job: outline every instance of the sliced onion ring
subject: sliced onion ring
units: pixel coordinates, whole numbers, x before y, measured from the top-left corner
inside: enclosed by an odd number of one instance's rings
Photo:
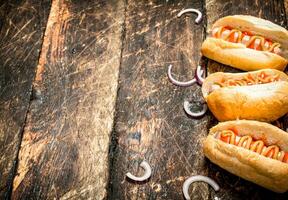
[[[189,188],[190,185],[194,182],[202,181],[208,184],[213,187],[214,190],[217,191],[221,188],[219,186],[216,182],[210,178],[205,176],[199,175],[195,175],[197,176],[192,176],[190,177],[184,182],[183,187],[183,193],[186,200],[190,200],[190,197],[188,192]]]
[[[195,83],[197,82],[196,78],[193,78],[192,80],[185,82],[178,81],[172,77],[171,70],[172,72],[172,66],[171,63],[168,67],[168,77],[169,79],[174,85],[179,86],[186,87],[191,86]]]
[[[202,20],[202,14],[199,10],[191,8],[187,9],[185,9],[179,12],[177,16],[177,17],[181,17],[184,13],[191,12],[196,13],[198,15],[196,19],[195,18],[195,23],[199,24],[198,23]]]
[[[149,166],[148,162],[144,161],[142,161],[140,165],[140,167],[142,167],[145,171],[143,176],[139,177],[137,177],[131,174],[130,172],[126,173],[126,176],[130,179],[136,181],[144,181],[150,178],[150,177],[152,173],[152,171],[150,165]]]
[[[203,105],[203,109],[199,112],[192,112],[189,107],[190,105],[191,104],[187,101],[184,101],[184,109],[186,113],[190,116],[195,117],[199,117],[203,116],[206,112],[207,111],[207,107],[206,103],[204,104]]]
[[[205,78],[204,77],[204,73],[205,75],[204,70],[201,69],[201,66],[197,66],[195,75],[196,81],[197,79],[198,84],[202,85]],[[202,76],[203,74],[203,78]]]

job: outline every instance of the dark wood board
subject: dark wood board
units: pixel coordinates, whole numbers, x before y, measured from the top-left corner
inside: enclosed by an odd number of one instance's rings
[[[199,62],[208,66],[209,74],[218,71],[239,72],[234,69],[206,59],[200,56],[200,46],[206,35],[206,27],[210,28],[214,21],[221,17],[232,14],[249,14],[268,19],[287,28],[288,1],[266,0],[259,1],[213,0],[175,0],[138,0],[85,0],[52,0],[52,9],[50,0],[8,0],[0,2],[0,148],[0,199],[124,199],[184,199],[182,193],[182,184],[187,177],[198,174],[209,175],[220,184],[221,190],[216,193],[204,183],[196,183],[189,189],[194,199],[283,199],[288,199],[288,194],[277,195],[229,173],[213,164],[203,156],[201,141],[207,134],[210,127],[217,123],[216,119],[209,113],[202,118],[196,119],[189,118],[183,111],[183,100],[189,100],[197,105],[203,102],[200,86],[196,85],[189,88],[180,88],[172,85],[167,79],[167,66],[173,64],[173,74],[177,79],[186,80],[193,78],[195,68]],[[153,170],[153,175],[148,181],[139,184],[127,179],[124,174],[129,171],[138,176],[143,172],[139,165],[144,158],[149,162]],[[182,8],[199,8],[205,16],[199,26],[194,23],[195,14],[188,14],[180,18],[175,17]],[[288,126],[288,117],[284,117],[275,123],[285,130]]]
[[[108,174],[108,155],[110,136],[113,126],[114,109],[117,91],[118,69],[120,65],[122,27],[124,18],[124,1],[110,0],[97,1],[91,0],[82,1],[76,0],[53,0],[35,78],[33,85],[33,95],[27,118],[19,155],[19,164],[17,170],[17,175],[14,179],[12,199],[103,199],[106,195],[106,189]]]
[[[32,82],[35,75],[35,71],[38,61],[39,53],[50,8],[50,0],[25,0],[21,1],[11,0],[10,1],[0,1],[0,91],[0,177],[0,199],[7,199],[10,195],[17,161],[17,157],[20,145],[24,125],[32,90]]]
[[[127,5],[125,24],[125,34],[120,72],[119,89],[117,100],[115,126],[110,154],[111,159],[110,166],[110,172],[109,199],[182,199],[182,184],[187,177],[197,174],[207,175],[207,166],[201,148],[201,138],[207,134],[207,128],[208,116],[198,119],[191,119],[183,112],[183,100],[190,100],[196,102],[203,101],[199,85],[188,88],[180,88],[171,84],[167,77],[168,64],[173,64],[173,75],[179,79],[187,80],[192,78],[196,67],[200,60],[200,48],[205,32],[205,18],[199,26],[194,23],[196,16],[192,14],[188,14],[180,18],[175,17],[182,9],[192,7],[204,11],[204,5],[202,1],[138,1],[128,0]],[[143,171],[139,166],[143,158],[149,162],[153,170],[153,174],[149,181],[142,184],[138,184],[125,178],[125,173],[130,172],[139,176]],[[195,183],[191,189],[194,195],[200,199],[209,199],[209,193],[207,185],[200,183]]]
[[[247,14],[262,18],[267,19],[286,28],[287,28],[287,20],[285,12],[284,1],[271,0],[259,1],[248,1],[228,0],[230,1],[222,0],[206,0],[207,22],[208,32],[214,22],[218,19],[225,16],[235,14]],[[215,165],[209,162],[208,161],[209,171],[209,176],[216,180],[220,185],[222,189],[216,194],[213,192],[210,198],[213,199],[217,197],[221,199],[281,199],[288,199],[288,194],[277,194],[269,191],[254,184],[232,175],[226,171]],[[240,70],[233,69],[227,66],[222,65],[214,61],[209,61],[208,65],[208,69],[210,73],[217,71],[221,71],[236,72]],[[287,126],[287,118],[283,117],[280,121],[279,119],[280,127],[286,130]],[[216,121],[214,118],[212,121]],[[273,123],[276,125],[277,123]]]
[[[286,19],[288,16],[288,0],[284,0],[285,9],[286,13]]]

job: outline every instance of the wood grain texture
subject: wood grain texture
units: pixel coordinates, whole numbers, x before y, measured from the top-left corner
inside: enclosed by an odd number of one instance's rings
[[[53,0],[48,22],[47,20],[50,9],[50,0],[0,1],[0,183],[0,199],[6,199],[10,197],[13,184],[12,199],[105,199],[107,195],[107,182],[110,175],[108,199],[183,199],[182,185],[187,177],[197,174],[208,175],[216,180],[222,188],[217,194],[204,183],[196,183],[189,189],[194,199],[282,199],[288,199],[288,194],[278,195],[228,173],[205,159],[202,150],[201,141],[207,134],[209,129],[217,122],[210,112],[204,118],[192,119],[183,112],[183,100],[190,100],[194,105],[193,109],[200,109],[199,104],[203,101],[199,85],[188,88],[175,87],[167,80],[167,66],[173,64],[173,74],[177,79],[187,80],[193,77],[195,68],[198,63],[206,64],[206,58],[201,58],[200,49],[202,41],[205,37],[206,25],[210,28],[214,21],[221,17],[232,14],[249,14],[270,20],[287,28],[287,1],[267,0],[260,1],[212,0],[161,1],[153,0],[97,0]],[[150,163],[153,173],[149,181],[140,184],[127,179],[124,174],[129,171],[137,176],[144,172],[139,166],[143,158]],[[207,25],[206,18],[198,25],[194,24],[195,14],[188,14],[180,18],[175,17],[181,9],[191,7],[199,9],[204,13],[207,9]],[[235,72],[240,71],[209,60],[208,67],[209,72],[222,71]],[[285,130],[288,126],[288,116],[274,123]],[[113,122],[115,126],[109,155],[108,149]],[[117,88],[118,92],[115,123],[114,117]],[[20,151],[17,156],[23,132],[23,138]],[[117,80],[121,63],[119,86]],[[110,166],[107,165],[110,155]]]
[[[204,28],[205,20],[199,25],[194,24],[195,14],[188,14],[180,18],[175,17],[181,9],[192,7],[203,10],[203,5],[201,1],[145,1],[136,1],[129,0],[126,13],[124,47],[120,73],[119,94],[117,99],[115,129],[113,141],[114,145],[109,154],[115,158],[111,160],[111,178],[109,199],[182,199],[182,185],[187,177],[197,174],[207,174],[204,157],[202,151],[200,138],[206,136],[208,117],[197,119],[191,119],[183,112],[183,100],[189,100],[195,103],[196,109],[201,109],[196,104],[202,101],[200,88],[197,84],[190,88],[180,88],[171,84],[167,77],[167,68],[169,64],[173,64],[173,75],[179,79],[187,80],[192,78],[196,67],[200,59],[200,48],[204,34]],[[144,158],[152,167],[153,174],[149,181],[139,184],[127,179],[125,175],[128,171],[138,176],[144,171],[138,166]],[[195,183],[191,189],[195,198],[202,199],[208,199],[209,193],[207,185],[200,183]]]
[[[220,18],[228,15],[241,14],[246,14],[251,15],[269,20],[286,28],[287,28],[287,19],[285,14],[284,1],[271,0],[259,1],[244,1],[228,0],[230,1],[222,0],[206,0],[207,22],[208,31],[216,20]],[[212,194],[210,198],[213,199],[216,197],[223,199],[288,199],[288,194],[277,194],[251,183],[231,174],[217,166],[208,162],[209,168],[209,175],[213,178],[219,183],[220,183],[221,189],[216,195]],[[238,72],[241,70],[234,69],[230,67],[223,65],[209,59],[208,65],[208,69],[210,73],[218,71]],[[273,124],[277,125],[285,130],[287,127],[287,118],[284,117],[278,121]]]
[[[22,134],[31,94],[32,90],[32,82],[35,75],[35,71],[38,61],[39,53],[50,8],[50,0],[29,0],[17,1],[12,0],[10,1],[4,1],[0,2],[0,153],[0,199],[4,199],[9,198],[11,191],[13,179],[15,172],[16,162]]]
[[[285,9],[286,17],[287,19],[288,13],[288,0],[284,0]]]
[[[115,100],[117,91],[118,71],[120,65],[121,43],[121,29],[124,18],[124,5],[122,1],[106,0],[101,1],[53,0],[40,57],[33,88],[33,96],[28,114],[19,156],[19,163],[16,176],[14,180],[12,199],[103,199],[106,195],[106,188],[108,173],[108,150],[113,121]]]

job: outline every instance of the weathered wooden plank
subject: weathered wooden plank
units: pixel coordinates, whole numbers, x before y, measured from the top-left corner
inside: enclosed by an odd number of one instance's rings
[[[288,15],[288,0],[284,0],[285,9],[286,17],[287,19]]]
[[[201,148],[200,138],[206,135],[208,118],[194,119],[187,117],[183,110],[183,100],[188,99],[195,102],[201,101],[201,91],[198,85],[186,89],[173,86],[167,78],[167,68],[170,63],[174,65],[173,73],[181,75],[179,79],[189,79],[193,77],[194,70],[200,59],[200,48],[204,34],[204,22],[199,25],[194,24],[195,16],[190,14],[182,18],[176,18],[177,13],[184,8],[192,7],[203,10],[203,5],[201,1],[192,0],[188,1],[136,1],[128,0],[125,24],[125,35],[118,96],[116,109],[117,111],[113,144],[110,154],[115,158],[111,160],[111,179],[109,199],[182,199],[182,184],[187,177],[196,174],[207,174],[204,157]],[[149,162],[153,170],[153,174],[149,181],[139,185],[124,178],[127,171],[140,175],[142,171],[138,166],[144,158]],[[209,195],[208,187],[201,182],[192,186],[193,196],[202,199],[207,199]]]
[[[19,155],[19,165],[17,171],[17,175],[14,180],[12,199],[103,199],[106,195],[106,188],[108,173],[108,149],[113,120],[115,100],[117,91],[118,69],[120,65],[121,43],[121,28],[124,18],[124,6],[123,1],[106,0],[100,1],[89,0],[85,1],[73,0],[53,0],[40,57],[33,89],[33,98],[30,106]]]
[[[16,162],[22,134],[31,94],[32,90],[32,82],[35,75],[35,70],[37,65],[39,53],[50,8],[50,0],[32,0],[16,1],[12,0],[10,1],[2,1],[0,4],[0,153],[0,199],[4,199],[9,198],[15,173]]]
[[[267,19],[278,24],[287,28],[287,19],[285,14],[284,1],[271,0],[259,1],[244,1],[228,0],[230,1],[222,0],[206,0],[207,20],[207,26],[209,30],[214,22],[218,19],[225,16],[229,15],[238,14],[247,14],[262,18]],[[288,199],[288,194],[279,195],[257,186],[236,176],[232,175],[226,171],[209,162],[208,161],[209,169],[209,175],[217,181],[220,185],[222,189],[216,195],[212,194],[211,198],[219,197],[221,199]],[[217,71],[222,71],[235,72],[240,71],[210,60],[209,59],[208,65],[208,69],[210,73]],[[284,122],[288,120],[283,118],[280,120],[280,127],[285,129],[288,124]]]

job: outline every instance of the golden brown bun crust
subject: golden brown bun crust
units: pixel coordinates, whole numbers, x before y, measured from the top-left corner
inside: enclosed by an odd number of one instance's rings
[[[259,51],[248,48],[244,45],[240,43],[233,43],[229,42],[219,39],[208,37],[203,43],[201,49],[202,54],[207,57],[221,63],[246,71],[250,71],[269,68],[273,69],[277,69],[283,71],[285,68],[288,62],[286,59],[276,54],[265,51]]]
[[[209,158],[214,163],[232,173],[252,182],[253,182],[273,191],[281,193],[288,191],[288,164],[262,156],[256,153],[246,149],[222,142],[221,140],[215,138],[214,134],[219,131],[234,127],[240,133],[253,135],[256,134],[256,138],[260,139],[263,134],[262,138],[267,137],[266,145],[276,144],[283,150],[287,150],[288,134],[285,132],[269,124],[261,122],[245,120],[239,120],[237,121],[232,121],[221,123],[211,129],[208,137],[204,140],[203,147],[205,156]]]
[[[220,82],[222,80],[237,80],[241,79],[245,77],[249,74],[253,76],[253,77],[263,72],[268,75],[271,76],[277,75],[279,76],[279,80],[288,82],[288,76],[283,72],[278,70],[272,69],[263,69],[261,70],[254,71],[250,72],[236,73],[229,73],[217,72],[210,75],[205,79],[202,85],[202,92],[205,99],[206,99],[209,93],[211,92],[213,84],[216,82]]]
[[[208,106],[210,110],[219,121],[225,121],[239,119],[249,119],[261,121],[273,121],[285,115],[288,111],[288,82],[284,81],[279,81],[265,84],[246,86],[236,86],[224,87],[216,90],[209,94],[206,99]]]

